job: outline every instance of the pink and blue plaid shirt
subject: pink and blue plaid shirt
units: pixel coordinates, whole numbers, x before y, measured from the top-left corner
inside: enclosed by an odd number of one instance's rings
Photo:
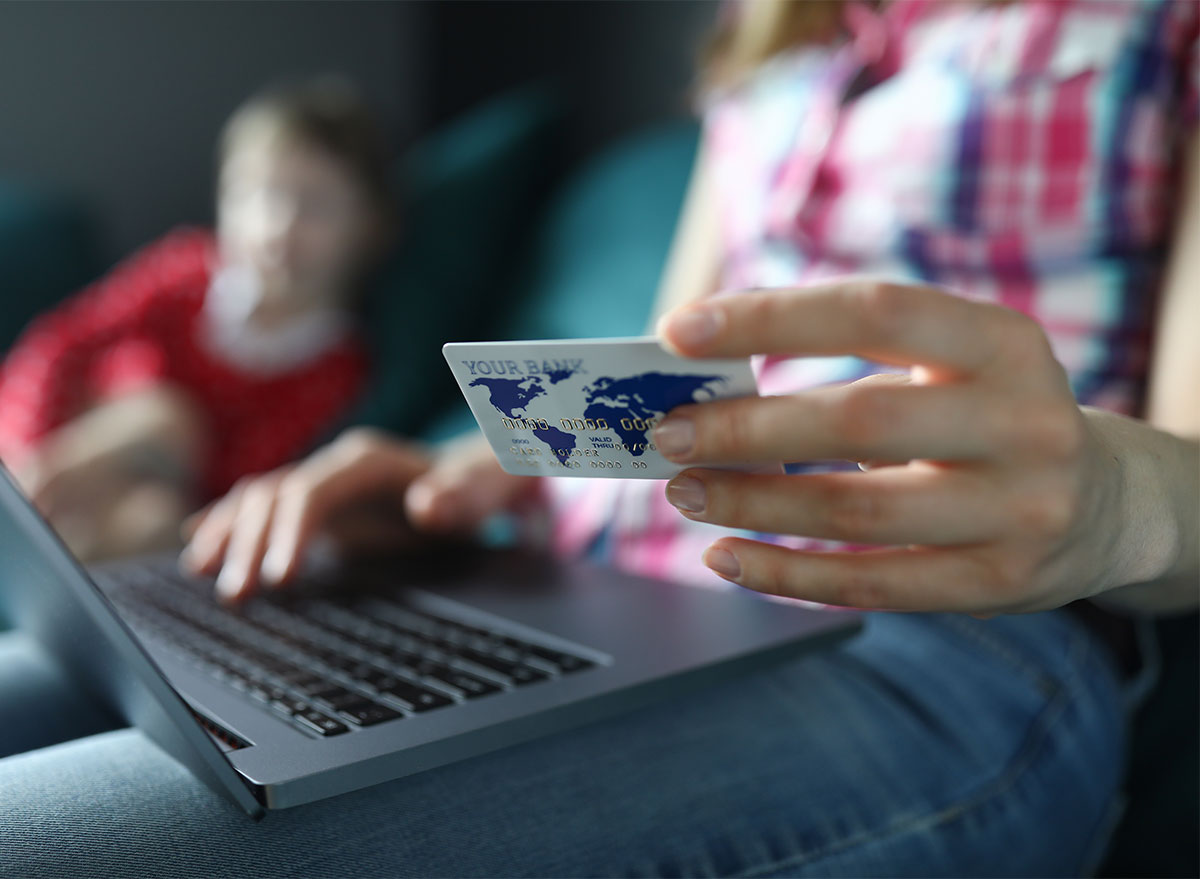
[[[898,0],[878,12],[858,3],[846,5],[847,38],[835,46],[807,47],[774,57],[748,81],[704,100],[705,137],[717,184],[724,241],[722,290],[791,286],[839,275],[864,274],[931,283],[972,299],[999,303],[1034,316],[1045,329],[1080,402],[1136,415],[1146,379],[1152,319],[1179,189],[1181,146],[1196,126],[1200,104],[1200,3],[1195,0],[1054,0],[993,4]],[[592,553],[626,569],[697,584],[723,584],[699,562],[703,548],[729,530],[684,519],[666,502],[659,482],[551,479],[556,545],[566,554]],[[771,359],[758,364],[761,391],[774,394],[853,379],[882,369],[854,357]],[[771,537],[796,547],[827,548],[830,542]]]

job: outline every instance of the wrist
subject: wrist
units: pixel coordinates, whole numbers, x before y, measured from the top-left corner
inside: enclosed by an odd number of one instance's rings
[[[1096,597],[1104,603],[1139,611],[1161,612],[1195,607],[1197,600],[1197,578],[1200,574],[1197,493],[1200,447],[1195,443],[1158,430],[1143,422],[1099,410],[1085,409],[1084,413],[1097,435],[1113,485],[1111,509],[1098,512],[1111,526],[1100,531],[1108,534],[1105,572]]]

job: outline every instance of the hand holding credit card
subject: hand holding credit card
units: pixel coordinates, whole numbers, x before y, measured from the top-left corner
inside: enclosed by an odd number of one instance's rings
[[[755,379],[748,359],[685,359],[665,351],[655,337],[468,343],[447,343],[442,351],[476,419],[505,471],[518,475],[661,479],[671,478],[686,468],[663,457],[653,444],[651,432],[668,411],[680,405],[757,394]]]

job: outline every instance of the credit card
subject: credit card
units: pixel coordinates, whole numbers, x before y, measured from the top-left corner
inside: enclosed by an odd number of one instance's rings
[[[661,456],[651,439],[654,427],[675,406],[756,394],[757,388],[749,359],[683,359],[663,349],[655,337],[466,343],[446,343],[442,351],[475,417],[505,471],[522,475],[659,479],[671,478],[686,468]]]

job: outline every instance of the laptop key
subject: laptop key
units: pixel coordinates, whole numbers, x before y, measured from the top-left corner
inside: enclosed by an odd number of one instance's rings
[[[432,672],[428,676],[439,681],[462,691],[466,698],[474,698],[501,691],[502,687],[460,671],[448,668]]]
[[[578,671],[594,667],[595,663],[589,660],[576,656],[568,654],[562,654],[560,659],[555,661],[559,668],[560,672],[567,673]]]
[[[297,670],[296,666],[270,655],[257,651],[248,651],[243,648],[240,654],[269,672],[278,676],[283,676]]]
[[[322,689],[328,686],[329,684],[327,679],[316,675],[310,672],[306,672],[293,675],[284,675],[280,677],[292,688],[301,692],[307,692],[314,690]]]
[[[340,717],[358,726],[368,726],[394,719],[404,717],[401,713],[382,705],[368,702],[364,702],[358,705],[347,707],[338,712]]]
[[[559,652],[535,645],[527,645],[528,654],[551,664],[558,668],[560,673],[567,673],[591,667],[595,664],[590,661],[574,655]]]
[[[528,666],[502,659],[475,650],[464,650],[460,654],[464,659],[505,676],[518,686],[546,679],[550,676],[545,672]]]
[[[486,643],[477,647],[473,645],[469,648],[477,652],[482,652],[507,661],[517,663],[523,658],[525,651],[508,646]]]
[[[307,695],[310,699],[333,711],[337,711],[365,703],[369,704],[370,700],[356,692],[338,687],[332,687]]]
[[[434,673],[449,668],[443,663],[424,658],[420,658],[403,664],[415,675],[420,676],[432,676]]]
[[[341,672],[353,675],[362,665],[361,661],[344,655],[336,654],[322,656],[322,661],[327,665]]]
[[[318,676],[313,674],[311,669],[302,668],[289,662],[285,669],[271,669],[271,674],[273,674],[282,681],[287,681],[292,687],[303,687],[308,683],[319,680]]]
[[[399,681],[381,692],[399,699],[410,705],[414,711],[423,711],[454,704],[454,700],[449,697],[410,683]]]
[[[295,723],[323,737],[401,717],[410,711],[421,712],[504,691],[507,687],[551,679],[556,675],[593,667],[594,662],[505,633],[452,619],[405,602],[354,601],[347,609],[326,601],[282,607],[258,606],[234,615],[181,592],[178,598],[159,591],[148,596],[150,622],[166,630],[167,638],[184,646],[205,669],[255,701],[287,714]],[[384,699],[397,700],[390,709],[364,694],[369,689]]]
[[[297,714],[311,708],[306,701],[289,695],[285,695],[282,697],[272,699],[271,705],[272,707],[289,714]]]
[[[246,694],[257,701],[268,703],[272,701],[268,688],[258,684],[253,684],[245,690]]]
[[[361,665],[351,673],[355,679],[362,682],[375,689],[386,689],[399,681],[393,674],[369,665]]]
[[[347,732],[348,728],[345,724],[333,718],[327,716],[312,708],[307,708],[292,714],[293,720],[302,727],[323,736],[331,736]]]
[[[221,672],[221,678],[229,685],[238,690],[244,690],[250,684],[245,675],[240,670],[229,667],[224,667]]]
[[[546,672],[524,665],[517,665],[506,673],[513,682],[518,685],[528,684],[547,679],[549,676]]]

